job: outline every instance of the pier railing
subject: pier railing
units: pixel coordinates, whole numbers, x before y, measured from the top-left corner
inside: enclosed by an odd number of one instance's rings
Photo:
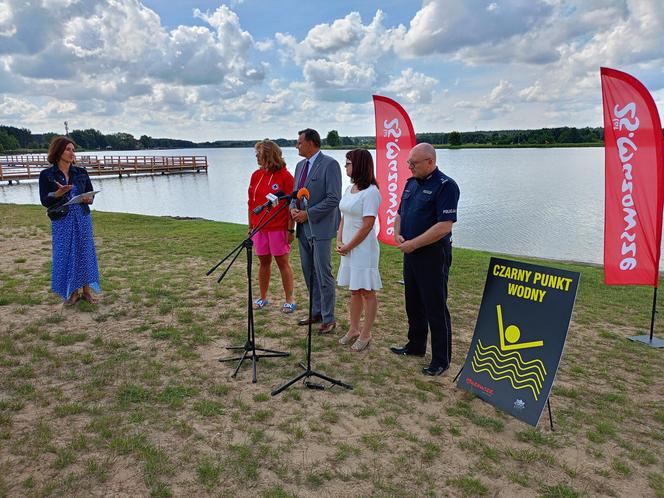
[[[128,176],[132,174],[148,175],[195,172],[207,172],[208,165],[207,156],[133,156],[111,155],[107,156],[85,155],[76,156],[76,166],[85,167],[90,175],[99,176]],[[45,155],[34,155],[0,156],[0,181],[7,181],[11,184],[14,181],[34,179],[38,179],[40,172],[45,168],[50,166]]]

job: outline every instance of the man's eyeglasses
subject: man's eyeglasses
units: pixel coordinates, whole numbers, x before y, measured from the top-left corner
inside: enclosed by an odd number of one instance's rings
[[[421,162],[429,160],[429,158],[425,158],[417,161],[410,160],[410,159],[406,161],[407,163],[410,167],[414,167]]]

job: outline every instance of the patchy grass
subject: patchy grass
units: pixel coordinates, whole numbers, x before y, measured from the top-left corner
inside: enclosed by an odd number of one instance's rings
[[[0,496],[78,496],[125,494],[139,496],[451,496],[533,495],[565,497],[619,494],[627,490],[635,496],[664,496],[664,402],[664,360],[661,353],[625,340],[649,328],[651,288],[604,286],[601,268],[556,262],[550,265],[582,272],[581,283],[567,344],[551,399],[556,430],[551,433],[546,416],[537,428],[526,426],[452,386],[450,377],[427,379],[418,372],[428,359],[395,357],[387,346],[404,342],[406,334],[400,254],[392,247],[381,247],[381,271],[384,283],[371,349],[358,356],[337,343],[338,336],[313,337],[313,366],[316,370],[354,385],[352,392],[335,387],[321,391],[305,389],[299,382],[275,398],[269,392],[301,371],[297,363],[305,358],[307,331],[295,324],[306,312],[307,300],[296,251],[291,260],[296,276],[297,316],[283,315],[275,305],[255,313],[255,331],[258,346],[292,353],[288,358],[261,358],[257,365],[258,383],[251,383],[251,361],[245,361],[235,378],[230,377],[237,362],[221,363],[217,359],[240,356],[225,347],[245,344],[247,327],[244,253],[220,285],[204,273],[243,238],[243,227],[229,224],[95,212],[93,216],[104,293],[99,304],[64,308],[50,292],[50,226],[40,207],[0,205],[0,262],[6,270],[0,276]],[[450,281],[450,305],[454,326],[453,371],[461,366],[472,337],[490,253],[456,249]],[[337,306],[339,335],[347,329],[349,292],[339,288]],[[271,302],[280,303],[282,292],[275,266],[270,291]]]

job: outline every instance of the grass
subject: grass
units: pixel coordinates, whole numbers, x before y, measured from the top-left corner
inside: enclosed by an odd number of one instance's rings
[[[458,489],[462,496],[466,497],[483,496],[487,495],[489,488],[476,478],[469,476],[464,476],[459,478],[447,479],[446,484]]]
[[[664,360],[661,353],[625,340],[649,328],[651,288],[604,286],[601,268],[569,263],[550,264],[582,273],[573,319],[551,399],[556,431],[550,432],[546,415],[536,429],[523,424],[451,385],[451,377],[425,378],[418,371],[428,359],[395,357],[387,347],[405,341],[401,255],[391,247],[381,247],[381,271],[384,284],[372,346],[366,353],[354,354],[337,344],[337,337],[314,337],[313,368],[355,386],[352,391],[328,387],[324,392],[306,389],[300,382],[273,398],[269,391],[299,373],[306,349],[305,332],[290,318],[273,306],[255,313],[257,345],[291,352],[288,358],[262,358],[257,364],[258,383],[251,383],[251,361],[245,362],[234,379],[230,375],[237,364],[216,361],[236,354],[224,348],[246,341],[246,287],[243,255],[220,285],[204,273],[243,238],[243,227],[220,223],[94,212],[94,224],[104,291],[100,305],[64,309],[50,292],[50,226],[40,207],[0,205],[0,262],[6,270],[0,273],[0,496],[83,496],[121,492],[138,496],[490,496],[496,494],[568,497],[610,494],[612,489],[631,490],[637,495],[664,496],[664,403]],[[450,281],[450,307],[454,323],[453,371],[462,365],[473,333],[490,253],[456,249]],[[348,291],[339,288],[337,310],[340,334],[347,325]],[[301,309],[306,310],[306,295],[295,253],[296,296]],[[281,298],[276,266],[270,292],[274,302]]]

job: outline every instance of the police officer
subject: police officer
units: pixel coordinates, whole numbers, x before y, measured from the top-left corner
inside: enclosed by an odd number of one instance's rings
[[[421,143],[411,149],[408,164],[412,174],[405,186],[395,224],[395,241],[404,255],[403,271],[405,286],[405,302],[408,319],[408,342],[402,347],[390,347],[391,351],[399,355],[424,356],[426,351],[428,330],[431,329],[431,341],[432,357],[430,365],[421,370],[426,375],[440,375],[449,368],[451,359],[451,321],[446,302],[449,267],[452,261],[452,243],[451,238],[452,226],[457,218],[457,205],[459,197],[459,189],[455,181],[440,171],[436,164],[436,152],[431,144]]]

